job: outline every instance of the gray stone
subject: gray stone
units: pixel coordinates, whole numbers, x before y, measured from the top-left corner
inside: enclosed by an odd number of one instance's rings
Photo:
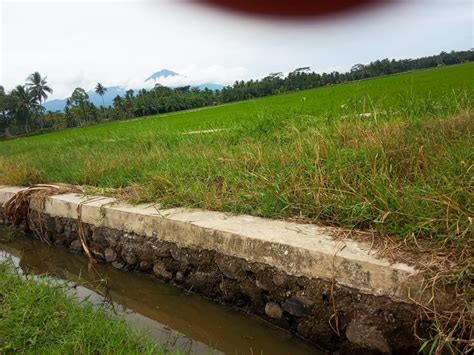
[[[47,232],[51,233],[55,231],[56,227],[54,219],[50,217],[47,217],[45,221],[44,226]]]
[[[137,258],[134,253],[128,250],[123,250],[121,255],[126,264],[131,265],[133,265],[137,263]]]
[[[55,221],[55,230],[56,234],[62,234],[64,231],[64,225],[61,220],[62,219],[57,218]]]
[[[95,229],[92,233],[92,240],[97,241],[95,242],[103,243],[105,242],[105,238],[101,230],[99,229]]]
[[[273,276],[273,283],[277,286],[283,286],[286,282],[286,275],[282,272],[275,272],[275,274]]]
[[[312,307],[315,303],[313,299],[312,299],[307,295],[306,295],[304,291],[300,291],[296,293],[297,294],[293,297],[307,307]]]
[[[286,300],[285,301],[282,305],[284,310],[290,314],[297,317],[303,317],[308,315],[311,313],[308,308],[295,298],[294,299],[293,297]]]
[[[111,263],[112,266],[118,269],[122,269],[125,265],[121,262],[117,261],[115,261]]]
[[[104,251],[104,256],[106,261],[110,263],[115,261],[117,258],[117,254],[114,249],[110,248],[106,248]]]
[[[179,271],[177,272],[175,277],[176,281],[181,282],[184,280],[184,274],[181,272]]]
[[[117,245],[119,237],[120,232],[115,230],[100,228],[96,228],[93,233],[100,233],[104,235],[105,240],[109,246],[114,247]]]
[[[260,288],[260,289],[268,291],[270,289],[265,283],[258,279],[255,282],[256,287]]]
[[[139,266],[140,270],[145,271],[147,271],[151,269],[152,265],[153,264],[148,261],[141,261],[139,264]]]
[[[53,242],[57,245],[63,245],[67,244],[67,240],[64,234],[56,234],[55,238],[55,242]]]
[[[172,278],[172,273],[166,270],[162,264],[160,263],[156,263],[153,268],[153,271],[156,276],[163,279],[168,280]]]
[[[261,289],[267,291],[271,290],[274,286],[272,281],[272,277],[271,273],[265,272],[259,272],[261,273],[257,273],[255,283],[256,286]]]
[[[230,279],[236,280],[241,278],[245,274],[242,267],[241,262],[238,260],[227,257],[219,255],[215,258],[215,262],[219,269],[224,275],[226,277]]]
[[[269,317],[275,319],[281,319],[282,317],[283,311],[279,304],[278,304],[274,302],[270,302],[265,305],[265,314]]]
[[[136,254],[141,261],[145,261],[151,264],[154,259],[154,251],[152,246],[150,242],[143,241],[135,251]]]
[[[69,239],[71,237],[72,229],[70,224],[68,223],[67,222],[64,226],[64,233],[67,239]]]
[[[77,239],[73,241],[72,242],[69,247],[72,250],[77,252],[81,252],[83,248],[80,240]]]
[[[220,282],[219,274],[214,272],[203,272],[197,271],[199,272],[194,272],[190,274],[186,279],[186,283],[193,287],[193,291],[194,290],[201,292],[208,296],[213,294],[218,286],[219,280]]]
[[[383,353],[391,353],[391,349],[386,338],[380,330],[376,327],[372,325],[367,325],[357,321],[358,320],[353,320],[348,326],[346,330],[346,336],[349,342],[353,345],[379,351]]]

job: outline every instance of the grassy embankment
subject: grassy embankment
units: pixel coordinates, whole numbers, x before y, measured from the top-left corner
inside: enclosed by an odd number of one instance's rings
[[[154,344],[147,336],[129,328],[123,320],[109,318],[104,309],[94,310],[90,304],[85,301],[81,304],[66,294],[67,286],[63,284],[52,283],[50,279],[44,278],[27,278],[19,276],[10,262],[0,262],[0,353],[5,354],[11,353],[60,354],[165,354],[158,345]]]
[[[300,217],[313,222],[352,228],[375,229],[380,233],[403,238],[410,241],[430,240],[430,247],[463,249],[466,245],[473,214],[472,201],[473,128],[472,105],[474,90],[474,64],[465,64],[300,92],[200,110],[125,122],[117,122],[8,141],[0,142],[0,184],[16,184],[25,185],[42,182],[63,182],[92,185],[101,188],[127,188],[123,192],[136,201],[160,202],[166,206],[190,206],[276,218],[287,217]],[[182,134],[193,130],[226,129],[214,133],[198,134]],[[364,108],[370,115],[362,115]]]

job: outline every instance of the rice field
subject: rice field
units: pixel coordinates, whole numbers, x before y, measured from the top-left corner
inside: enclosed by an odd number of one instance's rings
[[[327,225],[370,230],[402,240],[415,247],[422,241],[429,242],[430,249],[444,248],[464,249],[467,242],[472,242],[474,141],[473,137],[474,121],[472,103],[474,92],[474,64],[470,63],[344,84],[202,109],[73,129],[0,142],[0,184],[28,185],[35,183],[58,182],[92,186],[108,193],[112,191],[134,202],[159,202],[163,207],[186,206],[275,218],[290,218]]]

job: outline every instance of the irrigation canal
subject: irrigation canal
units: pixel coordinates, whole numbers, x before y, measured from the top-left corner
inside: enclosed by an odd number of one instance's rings
[[[76,286],[71,288],[78,299],[87,299],[97,306],[108,303],[118,315],[125,318],[129,324],[138,328],[146,329],[154,339],[167,344],[168,350],[180,349],[181,353],[198,354],[269,354],[276,355],[299,354],[299,355],[324,353],[302,340],[259,319],[158,280],[154,276],[119,270],[107,264],[98,264],[94,269],[89,270],[86,256],[73,254],[66,248],[53,245],[46,245],[33,237],[0,225],[0,259],[11,258],[24,273],[39,275],[46,274],[62,282],[66,280]]]

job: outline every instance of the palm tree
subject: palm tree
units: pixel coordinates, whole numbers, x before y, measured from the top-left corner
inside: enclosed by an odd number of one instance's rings
[[[95,88],[95,92],[101,96],[103,104],[102,106],[105,107],[104,100],[103,96],[107,90],[101,83],[97,83],[96,87]]]
[[[32,91],[28,90],[25,86],[19,85],[13,90],[12,90],[10,95],[14,101],[13,108],[14,113],[18,122],[24,124],[24,129],[25,133],[29,133],[29,118],[31,111],[39,112],[39,107],[41,107],[36,100],[37,100]]]
[[[134,96],[134,90],[132,89],[128,89],[130,90],[127,90],[125,94],[125,98],[128,100],[131,100]]]
[[[26,86],[32,94],[32,96],[37,103],[38,104],[37,108],[39,109],[43,101],[45,101],[48,97],[48,93],[51,94],[53,93],[53,89],[48,86],[46,81],[47,77],[42,78],[39,72],[33,72],[27,79]],[[40,128],[43,129],[43,120],[40,114]],[[36,111],[39,115],[40,110]]]

